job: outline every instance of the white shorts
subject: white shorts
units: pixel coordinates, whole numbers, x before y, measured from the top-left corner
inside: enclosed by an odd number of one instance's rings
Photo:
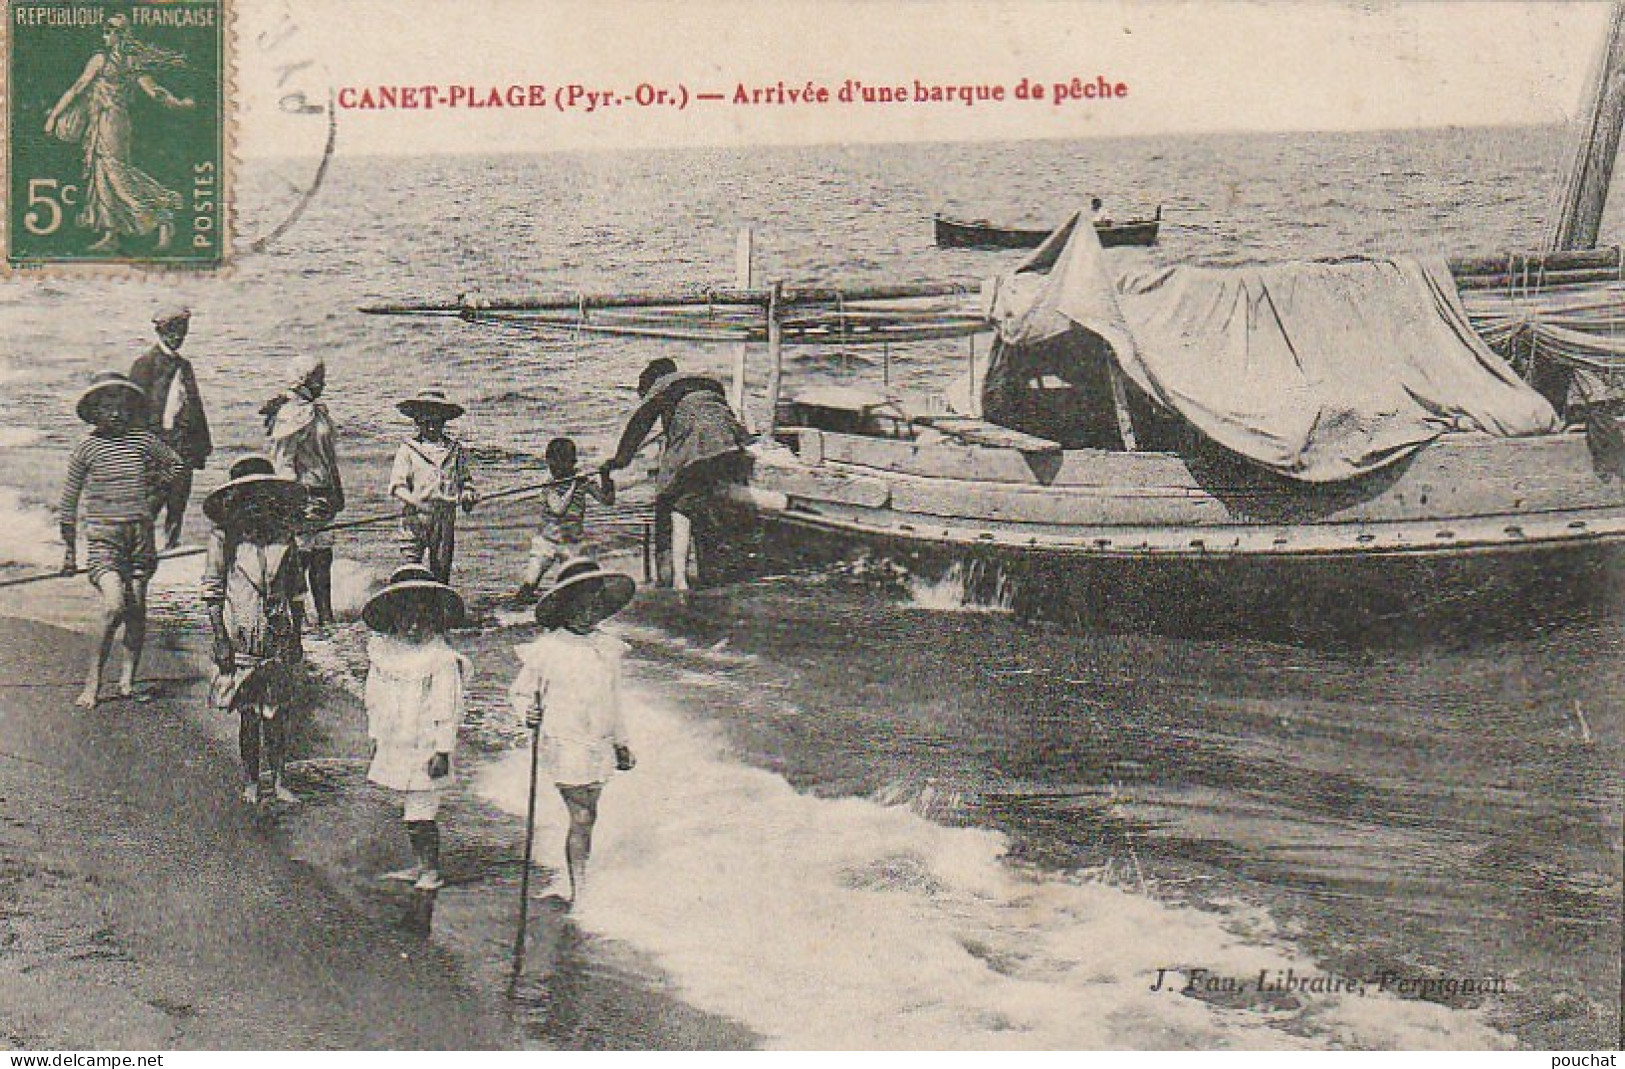
[[[571,554],[568,548],[563,544],[555,542],[541,535],[532,536],[530,544],[530,557],[532,561],[550,564],[560,560],[567,559]]]
[[[436,818],[441,802],[442,789],[435,789],[405,792],[403,815],[404,821],[430,821]]]

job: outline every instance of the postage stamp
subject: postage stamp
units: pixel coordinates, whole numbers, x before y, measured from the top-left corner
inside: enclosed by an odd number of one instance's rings
[[[227,106],[229,13],[222,0],[169,0],[159,3],[46,3],[12,0],[7,4],[6,186],[5,225],[7,265],[19,269],[62,266],[210,269],[226,263],[230,225],[226,194],[230,114]]]

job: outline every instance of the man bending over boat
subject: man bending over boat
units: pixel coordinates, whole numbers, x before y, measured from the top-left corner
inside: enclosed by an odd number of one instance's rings
[[[675,363],[667,357],[653,360],[640,375],[638,390],[642,402],[627,422],[614,457],[605,466],[612,471],[629,467],[658,420],[662,425],[665,438],[657,473],[656,523],[657,531],[669,517],[671,536],[671,557],[660,561],[660,583],[678,590],[688,590],[687,570],[694,520],[706,521],[711,496],[718,485],[741,480],[749,461],[745,449],[752,438],[726,403],[724,386],[706,375],[679,372]]]

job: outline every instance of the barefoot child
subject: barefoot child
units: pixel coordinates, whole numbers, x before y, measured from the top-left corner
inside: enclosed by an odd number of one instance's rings
[[[231,466],[228,481],[204,500],[203,511],[212,524],[202,582],[202,596],[213,632],[213,660],[218,672],[212,694],[216,707],[239,713],[239,750],[246,782],[242,797],[251,805],[262,801],[261,773],[268,770],[273,797],[288,804],[298,800],[283,784],[288,713],[299,684],[296,666],[303,656],[294,606],[305,590],[294,536],[305,514],[307,490],[295,480],[276,477],[270,460],[250,456]]]
[[[117,686],[120,696],[136,698],[135,679],[144,643],[147,582],[157,567],[153,516],[184,463],[169,447],[139,424],[146,401],[141,389],[121,373],[99,372],[76,405],[77,415],[96,429],[73,449],[58,508],[60,532],[65,545],[63,575],[77,571],[76,548],[78,520],[82,506],[87,546],[87,572],[102,598],[100,642],[76,705],[89,709],[97,703],[114,636],[122,622],[128,659]]]
[[[396,453],[388,493],[403,505],[400,531],[402,558],[413,563],[425,563],[438,581],[449,583],[455,549],[456,508],[461,505],[465,512],[472,511],[479,498],[474,490],[464,447],[446,433],[445,423],[464,414],[464,407],[448,400],[443,391],[430,389],[399,403],[397,408],[417,424],[417,436],[403,443]]]
[[[539,533],[532,539],[529,558],[515,601],[527,601],[533,597],[543,575],[555,565],[580,555],[585,532],[585,517],[589,496],[606,506],[614,505],[616,488],[607,469],[600,469],[596,477],[577,475],[577,446],[569,437],[556,437],[547,444],[545,456],[551,478],[556,484],[544,490],[541,500],[542,516]]]
[[[464,709],[464,679],[470,668],[469,661],[448,646],[442,633],[461,619],[465,608],[459,595],[419,566],[409,565],[399,569],[363,609],[363,619],[372,632],[368,647],[370,666],[364,690],[373,755],[367,779],[382,786],[404,792],[403,816],[415,863],[411,868],[384,877],[410,881],[420,891],[433,891],[444,885],[439,871],[440,839],[436,819],[443,791],[452,781],[451,758]]]
[[[512,708],[532,728],[540,731],[541,752],[570,815],[566,849],[572,905],[583,891],[600,793],[611,772],[633,768],[621,704],[621,664],[626,645],[619,639],[597,629],[597,624],[620,610],[631,600],[635,587],[630,577],[603,570],[592,560],[575,559],[562,566],[558,578],[536,605],[536,619],[543,631],[533,642],[516,648],[522,667],[509,692]]]

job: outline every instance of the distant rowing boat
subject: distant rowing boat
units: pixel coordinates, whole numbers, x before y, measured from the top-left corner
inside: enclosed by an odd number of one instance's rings
[[[1018,249],[1037,248],[1052,233],[1053,229],[1033,229],[998,226],[984,221],[960,221],[937,214],[934,219],[936,245],[945,248]],[[1126,221],[1119,223],[1095,223],[1095,231],[1102,247],[1147,246],[1155,244],[1160,226],[1161,206],[1152,218]]]

